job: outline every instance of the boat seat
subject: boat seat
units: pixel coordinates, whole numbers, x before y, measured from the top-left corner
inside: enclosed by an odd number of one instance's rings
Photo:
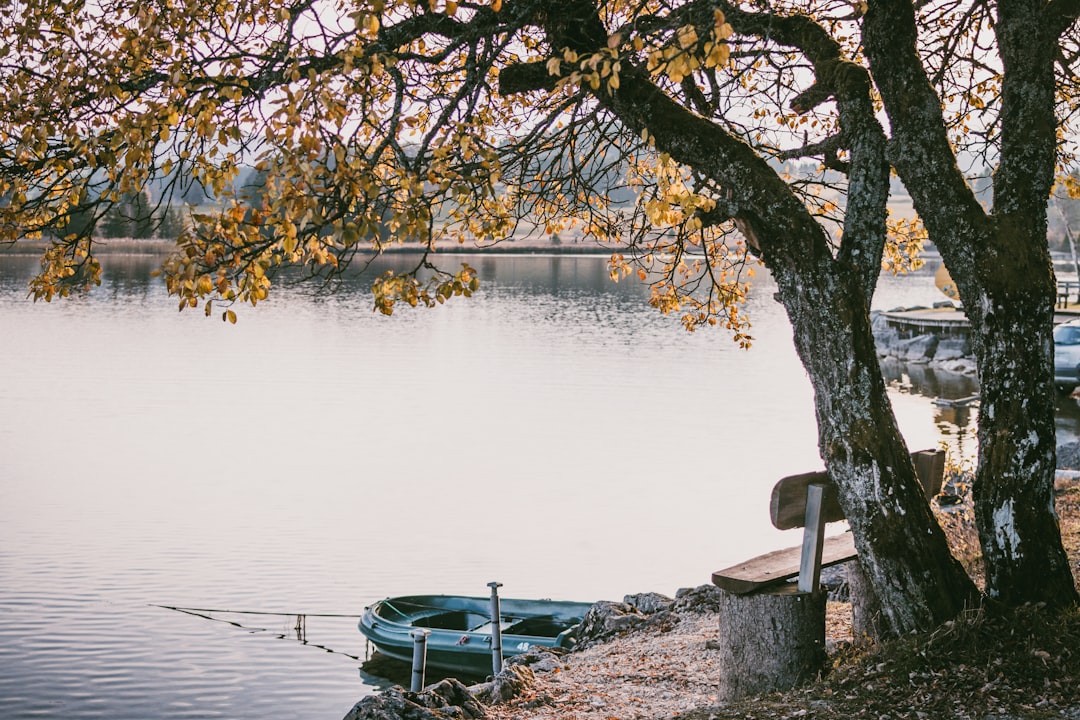
[[[484,626],[490,622],[490,618],[481,614],[460,610],[439,612],[425,617],[418,618],[412,622],[417,627],[462,631],[474,631],[475,628]]]

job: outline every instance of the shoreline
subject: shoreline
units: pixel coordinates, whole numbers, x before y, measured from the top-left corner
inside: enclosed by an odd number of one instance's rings
[[[643,595],[624,597],[623,611],[637,617],[631,628],[558,657],[544,652],[516,657],[496,680],[467,688],[449,679],[413,694],[396,687],[358,702],[344,720],[479,718],[486,720],[675,720],[733,720],[737,718],[796,717],[843,720],[876,705],[873,717],[1039,719],[1080,720],[1080,656],[1050,645],[1048,638],[1012,638],[993,626],[1003,620],[983,608],[973,610],[935,632],[888,641],[867,648],[853,643],[849,602],[829,599],[826,611],[826,645],[829,659],[823,677],[786,693],[770,693],[720,705],[717,700],[718,668],[714,643],[720,630],[717,618],[705,597],[711,585],[684,592],[697,598],[642,615],[632,602]],[[951,487],[963,496],[944,496],[932,506],[956,554],[972,572],[972,541],[976,543],[970,485],[958,474]],[[1074,574],[1080,583],[1080,472],[1065,466],[1058,474],[1055,492],[1063,536]],[[1001,640],[987,651],[999,656],[990,686],[983,657],[968,658],[990,643],[980,632]],[[1070,647],[1080,624],[1080,612],[1074,610],[1062,627],[1064,647]],[[1080,465],[1080,443],[1072,443],[1059,450],[1059,465]],[[1057,662],[1032,664],[1029,642],[1041,642],[1034,658],[1055,657]],[[1030,621],[1036,614],[1019,610],[1016,616]],[[908,673],[904,662],[917,664],[919,673]],[[1049,638],[1060,631],[1049,617]],[[956,705],[958,693],[967,699],[961,707]],[[940,638],[953,634],[955,642]],[[1039,629],[1039,622],[1024,627]],[[1007,702],[997,696],[1008,693]]]
[[[603,257],[619,251],[618,245],[605,246],[598,243],[572,242],[555,243],[508,239],[500,242],[482,246],[455,244],[440,245],[430,252],[435,255],[488,255],[513,254],[592,255]],[[123,254],[142,255],[165,254],[176,248],[175,241],[162,239],[103,238],[94,241],[96,251],[102,254]],[[13,243],[0,244],[0,255],[37,255],[50,246],[51,240],[21,240]],[[422,254],[426,249],[421,245],[395,244],[383,248],[379,253],[384,255],[407,254]]]

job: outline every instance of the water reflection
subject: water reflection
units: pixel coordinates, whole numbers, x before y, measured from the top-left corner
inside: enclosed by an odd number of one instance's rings
[[[932,420],[940,436],[940,441],[950,453],[954,460],[974,460],[977,453],[978,381],[974,377],[939,370],[924,364],[906,363],[890,359],[882,361],[882,372],[893,398],[894,405],[901,404],[905,396],[917,395],[932,400]]]
[[[1075,394],[1069,395],[1060,394],[1057,401],[1057,439],[1058,445],[1080,441],[1080,395]]]

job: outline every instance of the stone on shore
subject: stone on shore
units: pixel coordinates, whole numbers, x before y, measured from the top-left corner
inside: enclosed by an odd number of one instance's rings
[[[503,670],[487,682],[469,687],[469,691],[475,699],[484,705],[491,705],[503,703],[522,695],[535,685],[535,673],[527,664],[508,664]]]
[[[924,334],[913,337],[901,337],[900,333],[890,324],[884,314],[875,310],[871,315],[871,325],[877,350],[879,357],[917,365],[925,365],[949,372],[971,376],[976,374],[977,370],[970,341],[967,337],[957,337],[948,335]]]
[[[347,713],[343,720],[478,720],[486,717],[485,709],[473,696],[465,685],[458,680],[450,678],[431,685],[422,692],[414,693],[395,686],[379,694],[363,698]]]
[[[628,602],[599,601],[588,610],[577,632],[577,648],[585,648],[638,628],[645,622],[647,615]]]

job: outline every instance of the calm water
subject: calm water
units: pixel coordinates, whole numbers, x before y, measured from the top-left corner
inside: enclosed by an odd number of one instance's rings
[[[327,298],[292,288],[254,310],[244,309],[236,326],[177,311],[158,281],[149,279],[157,257],[107,256],[105,284],[86,298],[36,305],[24,298],[34,258],[0,255],[0,313],[6,349],[0,409],[0,718],[338,718],[380,682],[358,670],[366,649],[352,618],[313,615],[355,615],[380,596],[429,592],[485,594],[487,581],[501,580],[505,596],[592,600],[704,584],[713,569],[794,540],[769,529],[765,510],[770,486],[781,475],[818,468],[811,391],[766,278],[753,295],[755,349],[741,352],[721,333],[687,334],[647,306],[641,286],[609,283],[603,258],[490,256],[469,259],[486,281],[475,299],[388,318],[373,314],[364,281],[354,281]],[[950,413],[932,405],[930,394],[961,397],[974,392],[970,381],[892,368],[896,411],[913,448],[947,440],[962,452],[973,452],[972,411]],[[936,300],[930,274],[885,284],[881,305]],[[283,614],[179,613],[158,606]],[[305,632],[296,629],[296,613],[308,613]]]

